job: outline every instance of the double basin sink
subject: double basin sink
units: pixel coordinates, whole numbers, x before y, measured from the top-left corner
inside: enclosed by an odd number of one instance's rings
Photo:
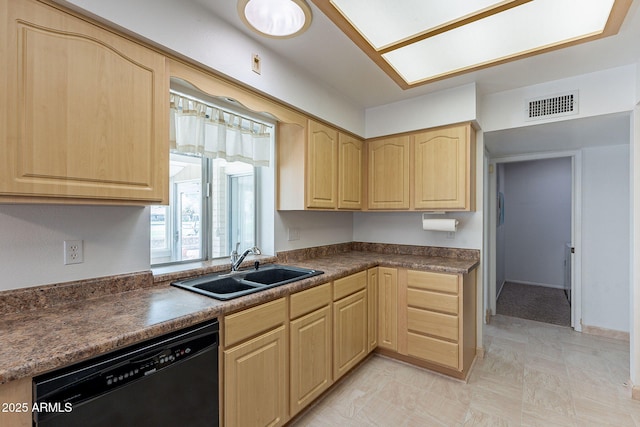
[[[279,286],[318,275],[323,274],[321,271],[277,264],[269,264],[254,269],[244,270],[223,274],[211,274],[192,279],[183,280],[171,283],[172,285],[221,300],[227,300]]]

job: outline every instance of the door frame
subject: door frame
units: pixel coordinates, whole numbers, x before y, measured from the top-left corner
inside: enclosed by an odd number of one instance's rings
[[[488,260],[489,271],[488,290],[489,308],[492,315],[496,315],[496,303],[497,299],[496,290],[496,266],[497,260],[496,247],[497,243],[496,234],[497,194],[497,177],[496,168],[497,164],[567,157],[571,157],[572,163],[571,242],[575,252],[571,258],[571,326],[574,330],[581,332],[582,328],[581,300],[582,268],[582,259],[581,254],[582,242],[581,227],[582,219],[582,152],[578,150],[556,152],[536,153],[499,157],[501,156],[491,157],[489,153],[488,204],[489,243]]]

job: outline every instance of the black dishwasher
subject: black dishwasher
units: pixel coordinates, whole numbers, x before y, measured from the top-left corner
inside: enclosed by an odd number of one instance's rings
[[[214,320],[151,340],[53,372],[36,377],[33,381],[33,415],[34,427],[105,427],[152,426],[157,427],[172,426],[218,426],[218,322]]]

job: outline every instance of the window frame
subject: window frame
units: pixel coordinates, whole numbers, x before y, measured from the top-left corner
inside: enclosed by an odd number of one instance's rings
[[[178,195],[177,188],[179,184],[171,178],[170,189],[169,205],[165,207],[165,221],[168,238],[168,248],[157,250],[150,249],[150,266],[154,268],[176,265],[204,262],[228,257],[233,249],[232,242],[231,223],[227,222],[225,226],[227,235],[225,240],[228,254],[220,254],[220,256],[213,256],[213,238],[214,188],[215,159],[198,156],[191,156],[199,159],[201,164],[201,192],[200,231],[200,257],[193,259],[174,259],[179,246],[176,240],[180,238],[178,227],[181,216],[177,199]],[[232,179],[244,176],[253,176],[253,225],[252,230],[254,245],[257,245],[259,231],[258,226],[258,196],[257,192],[258,180],[258,172],[256,166],[248,164],[251,168],[251,172],[244,172],[229,174],[225,173],[226,182],[222,184],[227,190],[224,199],[225,213],[229,219],[232,212]],[[154,260],[159,258],[169,260],[155,263]],[[184,156],[190,155],[173,151],[173,154]]]

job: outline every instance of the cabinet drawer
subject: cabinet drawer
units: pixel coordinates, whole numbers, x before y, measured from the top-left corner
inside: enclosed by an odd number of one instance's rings
[[[234,344],[271,329],[283,323],[287,320],[286,298],[281,298],[270,302],[235,313],[225,317],[224,324],[224,331],[225,347],[228,348]]]
[[[408,308],[408,330],[431,335],[454,341],[458,341],[458,317],[450,315],[412,308]]]
[[[333,297],[334,301],[338,300],[344,297],[366,288],[367,280],[366,270],[361,272],[357,273],[334,281],[334,292]]]
[[[444,292],[458,294],[458,287],[459,279],[458,275],[410,270],[407,272],[408,286],[410,288],[415,288],[440,292]]]
[[[290,300],[290,318],[294,319],[308,313],[327,305],[331,302],[331,283],[328,283],[300,292],[291,295]]]
[[[442,312],[457,315],[459,312],[458,295],[445,294],[436,292],[413,289],[408,289],[408,305],[412,307]]]
[[[432,362],[456,369],[459,369],[459,348],[458,344],[440,340],[435,338],[427,337],[409,332],[408,337],[408,355],[420,358]]]

